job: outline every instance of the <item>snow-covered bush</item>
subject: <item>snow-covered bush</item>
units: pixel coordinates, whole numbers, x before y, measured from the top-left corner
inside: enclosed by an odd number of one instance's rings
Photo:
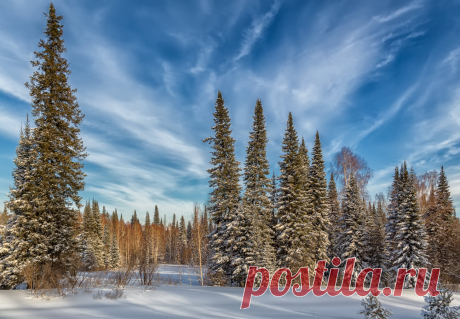
[[[382,307],[381,303],[376,297],[371,294],[369,294],[366,298],[362,300],[361,304],[364,306],[364,310],[357,313],[360,314],[364,314],[364,318],[367,319],[385,319],[389,318],[392,314],[392,312]]]

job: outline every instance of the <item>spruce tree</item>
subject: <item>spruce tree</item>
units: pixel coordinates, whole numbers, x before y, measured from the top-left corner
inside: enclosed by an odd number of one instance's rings
[[[446,175],[445,176],[443,165],[438,178],[437,184],[437,188],[435,193],[436,203],[438,215],[440,215],[443,221],[447,223],[451,223],[455,216],[455,209],[453,205],[453,201],[451,195]]]
[[[360,314],[364,314],[364,318],[367,319],[385,319],[389,318],[392,314],[392,312],[382,307],[381,303],[376,297],[371,294],[369,294],[366,298],[362,300],[361,304],[364,306],[364,310],[357,313]]]
[[[75,223],[81,198],[78,193],[83,190],[84,186],[83,160],[86,156],[79,128],[84,116],[81,112],[75,96],[76,90],[72,90],[68,82],[69,65],[63,55],[66,51],[63,38],[62,16],[57,15],[53,4],[51,2],[47,19],[47,25],[44,32],[46,40],[40,40],[39,46],[42,50],[35,53],[37,60],[31,62],[33,67],[38,68],[30,78],[30,83],[25,83],[32,98],[32,113],[35,118],[34,141],[32,151],[34,158],[32,165],[33,176],[26,187],[30,198],[27,205],[31,218],[27,221],[30,226],[27,239],[29,243],[27,259],[24,263],[34,263],[39,273],[45,263],[49,263],[55,274],[68,275],[70,270],[75,270],[75,255],[77,244],[75,233]]]
[[[437,265],[443,269],[453,269],[458,262],[458,257],[455,252],[459,250],[454,243],[456,234],[458,234],[458,230],[453,227],[456,218],[455,210],[448,183],[443,167],[441,167],[437,183],[438,185],[435,191],[435,214],[432,221],[433,231],[431,242],[436,250],[436,257]]]
[[[429,244],[427,252],[430,258],[429,258],[433,267],[440,267],[439,256],[438,238],[439,234],[439,219],[437,215],[436,195],[434,194],[436,193],[434,185],[431,185],[425,212],[423,218],[424,219],[427,236],[429,240]],[[442,236],[446,236],[443,233]]]
[[[231,247],[229,257],[230,255],[232,273],[231,274],[231,283],[235,283],[240,286],[244,286],[245,281],[247,277],[248,271],[250,266],[256,266],[255,262],[257,253],[256,242],[254,239],[254,229],[255,227],[251,216],[244,211],[242,205],[240,205],[233,216],[233,221],[229,225],[228,223],[226,231],[228,235],[227,243]]]
[[[21,276],[22,268],[32,261],[30,255],[36,253],[43,253],[44,249],[37,251],[35,242],[29,239],[35,238],[34,216],[34,212],[30,206],[32,199],[30,191],[32,186],[34,171],[33,161],[35,161],[36,155],[33,149],[34,143],[32,130],[27,117],[27,119],[24,129],[21,129],[19,143],[16,149],[16,156],[14,160],[15,168],[12,174],[14,183],[8,195],[9,199],[5,206],[11,211],[13,217],[9,221],[3,235],[2,242],[0,249],[0,286],[6,288],[11,288],[18,284],[22,280]]]
[[[287,126],[282,144],[282,161],[278,163],[280,167],[279,186],[277,197],[277,224],[275,227],[276,235],[275,244],[277,249],[278,265],[281,267],[289,267],[294,273],[299,268],[306,265],[311,266],[315,263],[310,257],[309,251],[309,222],[304,208],[305,200],[303,188],[305,184],[304,176],[302,176],[302,159],[299,153],[299,143],[296,130],[295,130],[291,112],[288,116]]]
[[[187,225],[187,240],[189,243],[192,237],[192,225],[190,220]]]
[[[424,297],[426,305],[422,308],[421,314],[423,319],[456,319],[460,318],[460,306],[454,307],[450,307],[450,304],[453,300],[453,292],[443,286],[439,287],[440,293],[435,297],[429,295]]]
[[[415,187],[415,174],[412,169],[409,175],[405,161],[400,175],[401,183],[401,197],[400,212],[401,216],[396,226],[396,233],[395,240],[397,243],[392,270],[394,272],[401,268],[409,269],[427,268],[429,264],[426,253],[427,247],[427,240],[425,227],[422,221],[418,206],[417,197]],[[410,277],[406,279],[405,286],[407,288],[415,287],[416,278]]]
[[[153,224],[157,225],[161,224],[160,223],[159,211],[157,205],[155,205],[154,215]]]
[[[366,214],[364,236],[365,258],[365,267],[374,268],[382,268],[382,282],[390,278],[386,278],[387,272],[389,256],[387,246],[387,242],[385,238],[385,216],[382,208],[376,209],[374,204]]]
[[[179,230],[180,235],[179,236],[179,240],[183,248],[187,246],[187,230],[184,217],[182,214],[180,221]]]
[[[146,212],[145,224],[144,231],[144,239],[143,243],[144,247],[143,246],[144,251],[144,255],[146,259],[147,263],[149,263],[152,258],[152,252],[151,233],[151,226],[149,212]]]
[[[277,178],[273,170],[273,174],[271,180],[270,200],[271,204],[271,217],[270,222],[274,235],[274,226],[276,226],[277,222]]]
[[[390,258],[390,266],[395,260],[395,252],[397,247],[397,243],[395,239],[397,231],[397,225],[401,217],[400,207],[401,203],[402,196],[401,189],[401,180],[399,170],[396,165],[392,184],[390,189],[389,200],[388,214],[387,219],[385,226],[386,237],[387,247],[389,252]],[[396,274],[392,274],[393,276]]]
[[[239,232],[248,232],[244,236],[252,241],[252,254],[251,259],[255,265],[272,270],[274,268],[275,256],[272,239],[272,230],[270,226],[271,216],[271,204],[269,194],[271,188],[269,175],[269,165],[266,154],[266,146],[268,142],[264,115],[261,100],[257,100],[254,111],[252,130],[246,150],[246,158],[244,170],[244,176],[245,190],[243,198],[244,209],[243,213],[247,215],[247,222],[251,226],[245,225],[239,225],[243,227]],[[244,248],[248,250],[249,246]]]
[[[345,190],[345,194],[342,205],[341,228],[342,231],[338,238],[336,248],[344,265],[347,258],[356,257],[355,265],[352,279],[355,280],[360,271],[364,268],[363,264],[365,257],[365,250],[364,245],[365,241],[364,234],[364,211],[363,202],[360,198],[360,192],[355,177],[352,175],[348,184]]]
[[[109,228],[108,224],[107,226],[106,224],[104,228],[103,243],[103,252],[104,268],[109,268],[111,264],[111,238]]]
[[[207,170],[211,179],[209,183],[212,190],[210,194],[209,205],[209,209],[213,222],[215,226],[215,230],[210,234],[210,246],[212,253],[210,264],[211,271],[214,273],[216,282],[222,283],[232,276],[233,270],[231,264],[231,257],[233,246],[228,245],[229,236],[228,229],[236,214],[240,201],[240,196],[241,188],[239,184],[240,170],[238,161],[236,161],[234,148],[235,142],[231,135],[231,123],[228,110],[225,106],[220,90],[219,90],[215,105],[214,120],[215,126],[213,126],[214,136],[205,139],[204,142],[210,142],[212,149],[212,155],[210,163],[213,167]]]
[[[338,252],[336,248],[337,244],[337,240],[340,232],[340,219],[341,215],[340,206],[338,199],[338,194],[334,177],[333,173],[331,172],[328,188],[327,198],[329,211],[328,209],[329,224],[328,235],[330,244],[328,256],[331,261],[335,257],[339,256]]]
[[[105,267],[104,256],[103,231],[103,227],[101,221],[100,212],[98,202],[93,199],[91,209],[91,215],[90,224],[91,222],[90,231],[91,243],[94,250],[95,255],[97,262],[97,267]]]
[[[308,196],[311,203],[310,208],[308,212],[309,218],[312,224],[312,231],[310,234],[311,240],[314,244],[312,252],[314,261],[324,260],[328,260],[328,249],[330,244],[328,237],[329,222],[328,213],[327,190],[327,182],[325,176],[325,166],[322,154],[322,148],[318,131],[315,137],[315,141],[312,153],[312,161],[308,176],[309,182]]]
[[[134,213],[131,219],[131,224],[134,225],[137,223],[139,223],[139,219],[138,219],[136,210],[134,210]]]
[[[120,265],[120,257],[118,243],[117,239],[115,235],[112,236],[111,253],[111,261],[110,268],[113,269],[118,269]]]

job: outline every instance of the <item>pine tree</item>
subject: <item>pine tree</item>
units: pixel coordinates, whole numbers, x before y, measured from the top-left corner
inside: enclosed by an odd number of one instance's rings
[[[364,306],[364,310],[357,313],[360,314],[364,314],[364,318],[369,319],[385,319],[389,318],[392,314],[392,312],[382,307],[381,303],[376,297],[371,294],[369,294],[366,298],[362,300],[361,304]]]
[[[245,192],[243,198],[244,208],[243,213],[247,215],[245,222],[243,224],[249,223],[249,225],[245,225],[239,231],[240,233],[248,232],[242,236],[252,241],[252,252],[246,252],[246,255],[250,255],[251,262],[260,267],[265,267],[270,270],[274,269],[275,255],[272,239],[272,230],[270,226],[271,216],[271,204],[269,196],[270,187],[269,170],[269,165],[266,154],[266,146],[268,142],[264,115],[261,101],[257,100],[254,112],[252,130],[246,150],[246,158],[244,170],[244,174]],[[243,249],[248,250],[249,246]]]
[[[338,199],[338,194],[335,182],[333,173],[331,172],[328,188],[327,198],[329,210],[328,212],[329,222],[329,229],[328,234],[330,243],[328,256],[331,261],[335,257],[339,257],[339,253],[336,248],[339,234],[341,230],[340,227],[340,219],[341,215],[340,206]]]
[[[210,163],[213,167],[207,170],[210,175],[211,180],[209,182],[212,192],[210,193],[209,208],[210,213],[216,228],[210,236],[210,246],[212,253],[210,268],[215,275],[217,281],[224,282],[227,278],[232,276],[233,271],[230,258],[232,251],[232,246],[228,245],[229,236],[227,231],[234,218],[239,205],[241,188],[239,184],[239,178],[240,174],[239,163],[235,158],[235,150],[234,152],[235,139],[231,138],[230,119],[228,110],[224,105],[224,101],[219,90],[215,106],[214,119],[215,125],[213,128],[215,135],[204,140],[204,142],[209,142],[213,150]]]
[[[80,111],[75,95],[76,90],[72,90],[68,84],[69,66],[63,55],[66,51],[62,37],[63,33],[62,16],[58,16],[51,2],[47,19],[47,26],[44,32],[46,39],[39,42],[39,46],[43,51],[34,52],[37,60],[31,62],[33,67],[38,67],[26,85],[32,98],[32,113],[35,118],[35,125],[32,151],[34,158],[32,165],[33,177],[27,183],[27,191],[31,199],[26,202],[32,218],[27,221],[30,226],[27,239],[29,243],[27,260],[21,264],[34,263],[39,270],[45,263],[49,263],[54,273],[66,275],[75,268],[75,255],[77,244],[75,233],[75,223],[81,198],[78,193],[83,190],[84,186],[83,160],[86,156],[82,140],[79,136],[80,132],[79,126],[82,122],[84,116]]]
[[[395,272],[400,268],[404,268],[408,269],[413,268],[427,268],[429,264],[426,254],[427,242],[425,228],[422,222],[421,216],[419,211],[415,186],[415,174],[412,170],[410,175],[407,169],[405,161],[401,173],[401,199],[400,212],[401,216],[396,228],[396,232],[395,241],[398,243],[395,252],[395,260],[393,263],[392,271]],[[415,287],[416,280],[413,276],[406,279],[405,286],[407,288]]]
[[[5,205],[5,210],[8,207],[12,214],[12,218],[8,222],[2,238],[2,244],[0,247],[0,269],[1,287],[11,288],[17,285],[21,280],[21,274],[23,267],[32,261],[31,254],[44,253],[44,248],[38,253],[32,240],[28,240],[35,237],[34,216],[33,210],[30,204],[32,200],[30,191],[32,184],[34,173],[34,169],[33,162],[35,161],[36,155],[33,149],[34,143],[32,130],[27,117],[27,120],[23,131],[21,128],[19,144],[16,150],[16,156],[14,163],[16,167],[13,172],[14,185],[8,194],[9,200]]]
[[[314,261],[324,260],[328,260],[328,248],[330,244],[328,237],[329,221],[328,214],[327,191],[327,183],[324,170],[325,167],[322,155],[322,148],[318,131],[316,134],[314,146],[312,152],[312,161],[308,176],[309,184],[308,194],[311,205],[308,214],[312,224],[312,231],[310,234],[311,239],[314,244],[312,252]]]
[[[157,205],[155,205],[154,216],[153,222],[155,225],[159,225],[160,223],[159,211]]]
[[[307,265],[311,266],[315,262],[310,258],[309,249],[309,221],[304,209],[305,197],[303,197],[304,177],[302,174],[302,160],[299,154],[299,144],[296,130],[295,130],[291,113],[289,113],[286,130],[282,144],[283,155],[281,155],[282,161],[279,163],[280,169],[277,210],[277,219],[275,243],[277,249],[278,265],[281,267],[289,267],[294,272],[299,268]]]
[[[421,312],[422,318],[427,319],[456,319],[460,318],[460,307],[450,307],[450,304],[453,300],[453,292],[442,286],[439,288],[440,292],[436,297],[429,295],[424,297],[426,305],[423,308]]]
[[[343,263],[348,258],[356,257],[355,266],[352,279],[355,280],[360,271],[364,268],[363,264],[365,257],[365,251],[364,244],[365,240],[364,235],[364,209],[362,200],[360,200],[360,192],[356,180],[353,175],[352,175],[348,184],[345,190],[345,194],[342,204],[341,227],[342,231],[339,235],[336,248]]]

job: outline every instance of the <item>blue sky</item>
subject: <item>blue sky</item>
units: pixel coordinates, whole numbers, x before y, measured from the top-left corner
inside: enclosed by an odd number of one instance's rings
[[[57,13],[63,15],[64,33],[71,71],[70,82],[86,117],[82,126],[82,135],[89,154],[85,162],[86,188],[82,195],[86,199],[95,198],[111,212],[116,206],[126,219],[136,209],[141,219],[158,204],[161,214],[191,216],[194,201],[202,203],[207,199],[210,147],[201,140],[212,134],[212,116],[217,90],[221,90],[231,116],[238,160],[243,163],[256,99],[260,98],[264,106],[269,136],[268,154],[272,169],[277,171],[282,139],[289,110],[293,113],[295,127],[311,149],[315,132],[319,130],[326,162],[343,146],[348,146],[368,161],[375,174],[368,187],[369,193],[386,192],[395,166],[406,160],[419,174],[444,165],[456,206],[460,203],[460,1],[454,1],[115,1],[54,1]],[[34,71],[30,64],[46,22],[43,12],[48,10],[49,1],[7,1],[0,1],[0,201],[6,200],[20,127],[31,107],[28,92],[23,84]]]

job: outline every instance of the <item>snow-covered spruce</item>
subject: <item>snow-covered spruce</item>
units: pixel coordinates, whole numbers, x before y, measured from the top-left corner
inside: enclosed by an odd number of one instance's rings
[[[387,274],[389,255],[387,247],[387,242],[385,236],[385,225],[386,217],[380,202],[377,209],[376,209],[374,204],[367,213],[366,211],[364,237],[364,246],[365,250],[364,257],[364,268],[374,268],[372,269],[381,268],[382,270],[382,275],[381,282],[384,282],[388,280]]]
[[[338,199],[338,194],[334,177],[333,173],[331,172],[328,188],[327,198],[328,202],[328,209],[329,227],[328,231],[329,241],[328,256],[330,261],[333,257],[338,257],[339,255],[337,248],[338,237],[340,233],[340,224],[341,212],[340,205]]]
[[[57,15],[53,4],[51,2],[47,18],[47,25],[44,32],[46,39],[39,42],[40,51],[35,52],[36,60],[31,62],[33,67],[38,67],[26,85],[32,98],[32,113],[35,118],[35,126],[30,146],[30,165],[28,172],[18,169],[22,164],[17,165],[15,171],[15,184],[8,203],[9,209],[18,215],[13,220],[7,240],[11,246],[2,248],[1,267],[9,273],[4,273],[3,286],[12,287],[21,281],[18,275],[24,266],[32,264],[38,272],[37,277],[42,276],[45,263],[50,266],[53,274],[66,276],[71,273],[75,273],[77,243],[75,233],[75,223],[81,198],[78,193],[84,189],[83,160],[86,156],[79,128],[84,117],[79,108],[75,95],[68,82],[68,76],[71,72],[67,60],[62,56],[66,51],[63,38],[62,16]],[[19,180],[22,185],[16,185]]]
[[[30,205],[32,199],[29,193],[34,172],[33,163],[36,157],[36,154],[33,148],[34,143],[32,130],[27,117],[24,129],[21,129],[19,143],[16,149],[16,156],[14,160],[15,168],[12,173],[14,182],[14,186],[10,188],[9,199],[6,204],[13,216],[8,222],[2,238],[2,244],[0,247],[0,277],[1,279],[0,286],[6,288],[14,287],[22,281],[21,274],[23,267],[32,261],[36,254],[41,255],[44,250],[36,248],[28,238],[39,238],[35,232],[35,223],[32,208]]]
[[[308,174],[308,192],[307,199],[310,203],[307,212],[312,229],[309,235],[312,246],[312,259],[316,262],[320,260],[328,260],[328,250],[329,246],[328,231],[329,227],[327,189],[327,182],[325,176],[325,166],[322,154],[322,148],[318,131],[317,130],[312,153],[312,159]]]
[[[270,272],[274,270],[276,258],[272,238],[273,238],[272,229],[270,226],[272,205],[270,199],[270,193],[271,187],[269,175],[269,164],[266,154],[266,146],[268,142],[263,109],[261,100],[257,100],[254,111],[252,130],[250,133],[248,145],[246,149],[246,159],[244,169],[244,176],[245,190],[243,198],[243,212],[249,225],[246,229],[242,229],[238,232],[245,232],[252,231],[244,235],[251,239],[252,245],[245,248],[245,250],[253,249],[249,254],[251,262],[260,267],[266,267]]]
[[[394,261],[391,270],[394,274],[398,269],[402,268],[411,269],[426,268],[430,265],[426,255],[427,243],[427,238],[424,225],[419,211],[415,187],[415,174],[412,169],[410,175],[407,169],[406,163],[404,163],[400,175],[400,205],[398,210],[400,214],[396,227],[396,235],[394,239],[397,243],[394,253]],[[411,288],[415,287],[416,277],[407,277],[404,286],[406,288]]]
[[[286,130],[282,144],[282,161],[279,162],[280,168],[279,185],[277,197],[277,220],[275,240],[279,267],[288,267],[294,272],[299,268],[306,265],[310,266],[314,265],[314,261],[310,252],[311,243],[308,235],[310,231],[310,221],[305,208],[309,203],[306,197],[304,174],[302,174],[302,159],[299,155],[299,143],[296,131],[293,123],[292,114],[289,113]]]
[[[382,307],[381,303],[376,297],[371,294],[369,294],[366,298],[362,300],[361,304],[363,305],[364,309],[363,311],[358,312],[358,314],[364,314],[364,318],[367,319],[385,319],[389,318],[392,314],[392,312]]]
[[[362,269],[365,256],[365,251],[364,244],[365,240],[364,235],[364,211],[363,202],[360,198],[359,189],[355,178],[352,174],[350,181],[346,187],[344,199],[342,205],[341,228],[342,231],[338,237],[336,249],[343,263],[348,258],[356,257],[356,261],[352,278],[355,280]]]
[[[229,235],[228,232],[236,214],[240,203],[240,196],[241,188],[239,184],[240,170],[238,161],[236,161],[234,148],[236,140],[232,138],[230,129],[231,123],[228,110],[224,105],[224,101],[219,90],[215,105],[214,120],[215,126],[213,126],[214,136],[205,139],[204,142],[210,142],[212,149],[212,155],[210,163],[213,166],[207,170],[211,179],[209,183],[212,190],[209,201],[209,212],[213,221],[215,228],[209,236],[210,246],[212,253],[210,260],[210,268],[214,275],[214,282],[217,284],[225,284],[231,277],[234,271],[231,261],[232,246],[228,242],[232,239]]]
[[[440,287],[439,290],[440,292],[438,296],[434,297],[430,295],[424,297],[426,304],[423,308],[421,312],[422,318],[427,319],[456,319],[460,318],[460,307],[450,307],[450,303],[452,302],[453,298],[453,292],[448,289],[444,287]]]
[[[392,254],[395,250],[395,244],[394,239],[396,235],[396,226],[399,221],[400,213],[399,211],[401,199],[400,176],[398,167],[395,167],[395,172],[393,177],[393,181],[391,186],[388,210],[388,214],[387,221],[385,226],[387,241],[389,244],[389,250]]]

